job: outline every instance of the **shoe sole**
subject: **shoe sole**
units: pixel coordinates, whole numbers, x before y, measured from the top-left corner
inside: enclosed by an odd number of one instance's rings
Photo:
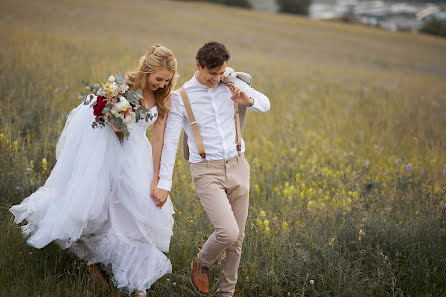
[[[196,287],[194,285],[192,281],[192,275],[190,278],[190,282],[195,292],[201,296],[206,296],[209,294],[204,294],[198,291]],[[191,263],[191,268],[193,273],[193,260]]]

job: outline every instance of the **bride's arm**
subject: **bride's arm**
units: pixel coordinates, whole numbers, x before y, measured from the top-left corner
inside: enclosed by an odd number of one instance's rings
[[[150,195],[153,199],[154,195],[154,191],[156,188],[159,180],[159,176],[161,157],[163,145],[164,135],[167,117],[167,112],[163,118],[158,117],[158,118],[153,125],[152,130],[151,142],[152,146],[152,154],[154,173],[153,180],[150,189]],[[166,106],[170,106],[170,96],[166,102]]]

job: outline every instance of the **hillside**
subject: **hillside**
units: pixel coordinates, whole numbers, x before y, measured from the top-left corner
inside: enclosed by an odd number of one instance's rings
[[[275,0],[251,0],[251,2],[256,10],[260,11],[269,12],[276,12],[277,10],[277,6]]]

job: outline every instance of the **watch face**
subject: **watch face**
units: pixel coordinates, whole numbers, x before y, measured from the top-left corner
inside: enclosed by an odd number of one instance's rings
[[[247,106],[249,107],[253,106],[254,102],[254,98],[250,97],[250,98],[251,103]]]

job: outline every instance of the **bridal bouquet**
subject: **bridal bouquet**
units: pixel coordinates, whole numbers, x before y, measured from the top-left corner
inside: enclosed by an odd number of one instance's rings
[[[128,90],[134,85],[125,83],[125,74],[118,74],[114,76],[112,74],[106,83],[98,84],[91,84],[85,81],[86,89],[90,94],[85,97],[83,101],[85,105],[90,104],[93,108],[93,112],[96,117],[92,124],[92,128],[103,127],[108,124],[112,126],[120,142],[123,143],[124,139],[129,137],[131,128],[140,120],[151,120],[158,115],[150,112],[150,110],[139,104],[139,101],[142,97],[142,90],[132,91]],[[128,79],[133,82],[133,77]]]

